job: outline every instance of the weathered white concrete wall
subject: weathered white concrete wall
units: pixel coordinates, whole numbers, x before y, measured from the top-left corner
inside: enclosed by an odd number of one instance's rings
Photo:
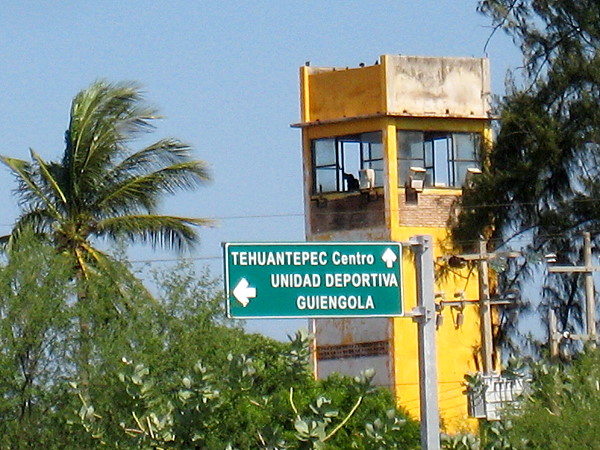
[[[395,115],[405,115],[443,117],[487,118],[490,110],[490,75],[489,60],[485,58],[449,58],[391,55],[386,55],[386,74],[387,82],[386,91],[388,112]]]
[[[317,319],[316,342],[318,346],[348,344],[355,343],[391,340],[391,320],[388,318],[353,318],[351,319]]]

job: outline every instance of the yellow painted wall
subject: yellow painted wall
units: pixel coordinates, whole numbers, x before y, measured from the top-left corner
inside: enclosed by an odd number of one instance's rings
[[[382,89],[381,81],[381,66],[377,65],[358,69],[324,70],[318,70],[310,75],[310,81],[307,92],[308,98],[305,121],[310,122],[335,120],[362,115],[371,115],[383,112],[385,95]],[[304,68],[305,71],[310,73],[311,68]]]
[[[457,326],[458,311],[446,305],[442,310],[443,322],[437,330],[438,397],[442,424],[447,431],[452,432],[467,428],[473,428],[477,422],[468,418],[466,397],[463,393],[464,389],[463,382],[465,373],[477,371],[476,361],[480,338],[478,308],[472,303],[465,303],[463,325]],[[413,417],[419,418],[419,384],[417,326],[410,318],[397,318],[393,320],[394,376],[394,391],[399,404],[405,407]],[[439,273],[440,265],[436,264],[435,292],[445,296],[436,298],[436,304],[441,300],[454,300],[454,294],[463,291],[465,300],[474,300],[478,298],[478,285],[476,273],[470,273],[468,269],[456,270],[443,276]],[[405,311],[409,311],[416,306],[416,291],[414,258],[412,252],[407,249],[404,254],[403,270],[404,302]],[[405,241],[416,235],[432,235],[434,243],[434,259],[448,253],[443,244],[446,240],[446,230],[437,228],[403,227],[398,234],[398,240]]]
[[[456,326],[458,310],[448,307],[442,308],[443,322],[437,331],[438,398],[442,424],[446,431],[453,432],[476,427],[477,421],[468,417],[467,402],[463,384],[465,374],[478,371],[477,358],[481,340],[478,307],[473,303],[465,304],[463,325]],[[406,408],[416,418],[420,417],[417,326],[408,319],[399,318],[393,320],[394,390],[398,403]],[[453,249],[449,247],[448,231],[447,227],[401,226],[399,206],[394,200],[404,191],[398,187],[397,174],[392,172],[389,180],[390,190],[396,194],[387,203],[391,211],[397,210],[397,214],[391,214],[388,224],[391,241],[407,241],[415,235],[432,235],[434,244],[434,259],[452,253]],[[476,271],[465,269],[442,273],[442,264],[436,264],[435,292],[440,294],[436,302],[444,299],[450,301],[455,299],[455,293],[462,292],[466,300],[478,300],[478,280]],[[461,119],[424,118],[395,118],[389,134],[397,129],[412,130],[434,130],[460,132],[480,132],[487,138],[489,134],[490,122]],[[404,255],[404,308],[409,312],[416,304],[415,266],[412,252],[406,251]],[[460,195],[460,189],[427,189],[422,195]],[[396,144],[394,139],[386,150],[390,155],[389,160],[394,161],[396,157]],[[419,209],[417,204],[413,213],[418,217]]]

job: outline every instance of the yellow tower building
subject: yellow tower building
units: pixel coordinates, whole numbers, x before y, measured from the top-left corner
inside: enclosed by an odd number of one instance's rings
[[[301,122],[293,125],[302,129],[306,234],[308,241],[406,241],[418,234],[433,235],[436,257],[447,253],[448,222],[464,183],[480,166],[484,147],[491,137],[489,107],[490,83],[488,59],[475,58],[442,58],[383,55],[375,65],[350,68],[301,67]],[[367,368],[376,368],[376,384],[391,387],[400,405],[419,418],[419,398],[417,326],[408,318],[365,318],[361,319],[318,319],[314,321],[315,343],[315,372],[319,378],[334,372],[354,375]],[[463,382],[465,373],[479,371],[480,326],[478,309],[453,302],[451,306],[441,307],[437,333],[439,406],[443,425],[449,432],[469,425]],[[457,268],[435,278],[440,300],[478,299],[477,275]],[[405,312],[416,306],[415,275],[412,255],[406,250],[403,259],[403,298]]]

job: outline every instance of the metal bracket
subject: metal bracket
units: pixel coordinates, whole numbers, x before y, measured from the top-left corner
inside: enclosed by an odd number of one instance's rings
[[[419,323],[423,323],[433,319],[435,316],[435,312],[422,306],[416,306],[410,311],[404,315],[412,318],[413,322]]]
[[[413,238],[412,238],[407,241],[400,241],[400,242],[403,247],[410,247],[419,246],[422,244]]]
[[[561,333],[559,332],[553,333],[552,337],[559,340],[559,341],[564,339],[569,340],[577,340],[585,342],[598,342],[600,339],[598,336],[592,335],[593,336],[582,334],[573,334],[567,331]]]

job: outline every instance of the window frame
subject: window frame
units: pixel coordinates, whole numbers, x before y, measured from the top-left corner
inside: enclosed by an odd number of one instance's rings
[[[383,187],[384,166],[383,133],[379,130],[345,135],[312,139],[310,143],[312,170],[312,195],[356,192],[356,189],[349,189],[348,185],[344,178],[344,173],[351,173],[358,179],[360,173],[352,173],[355,169],[359,171],[370,168],[375,170],[375,187]],[[326,158],[326,163],[318,164],[319,155],[317,145],[321,142],[332,142],[330,158]],[[328,180],[331,186],[322,189],[324,183],[319,183],[321,174],[328,170],[335,170],[335,180]],[[356,156],[355,163],[347,164],[349,158]],[[352,150],[351,145],[356,147]],[[351,155],[354,151],[356,155]],[[349,167],[351,164],[354,168]]]
[[[416,166],[425,169],[425,187],[460,189],[464,183],[465,176],[459,173],[461,164],[467,163],[470,167],[481,168],[481,161],[483,136],[481,132],[464,132],[417,130],[397,130],[398,160],[398,181],[400,186],[406,185],[410,176],[410,167]],[[458,136],[468,136],[476,139],[472,146],[472,158],[465,158],[460,155],[463,147],[459,147]],[[413,138],[403,138],[402,135],[406,136],[410,133],[420,135],[420,157],[414,158],[414,146],[417,141]],[[435,146],[438,141],[446,141],[442,146]],[[408,145],[405,149],[401,148],[404,144]]]

